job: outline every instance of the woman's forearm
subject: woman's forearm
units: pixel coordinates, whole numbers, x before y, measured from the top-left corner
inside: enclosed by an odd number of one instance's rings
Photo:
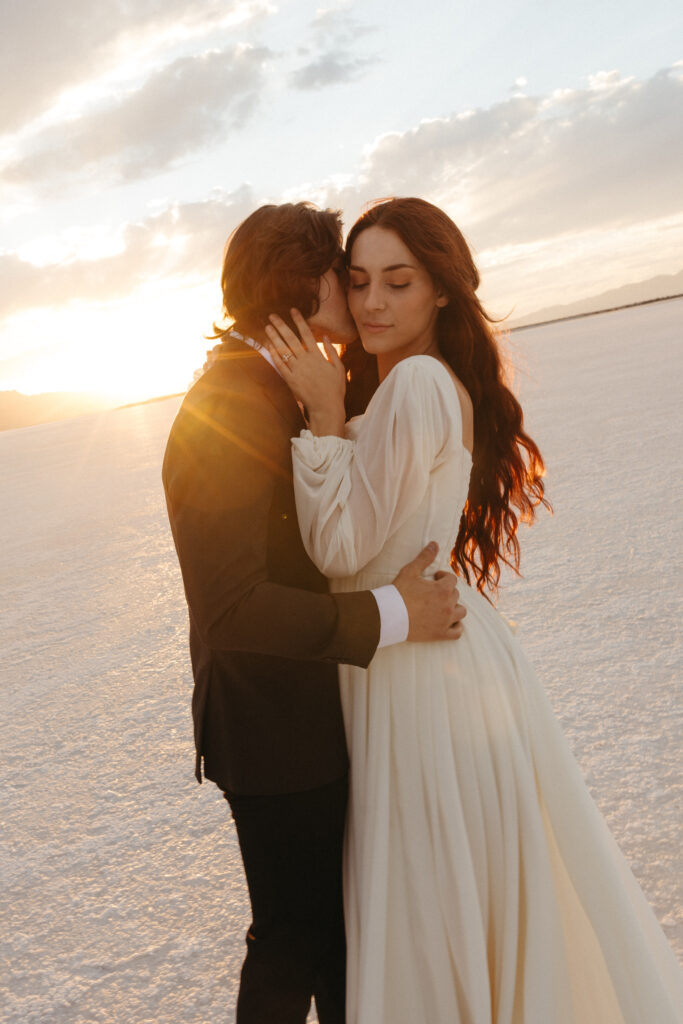
[[[325,409],[315,409],[307,410],[309,428],[312,433],[317,436],[331,436],[344,437],[345,413],[343,405],[336,407],[329,407]]]

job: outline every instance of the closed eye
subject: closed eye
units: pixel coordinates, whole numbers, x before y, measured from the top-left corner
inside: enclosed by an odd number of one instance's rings
[[[359,290],[368,286],[368,282],[353,282],[348,286],[352,290]],[[410,282],[400,284],[387,283],[388,287],[393,290],[398,290],[406,288],[409,286]]]

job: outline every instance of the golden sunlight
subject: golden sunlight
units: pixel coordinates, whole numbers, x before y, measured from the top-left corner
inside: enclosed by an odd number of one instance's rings
[[[10,349],[17,353],[5,365],[0,390],[17,390],[27,394],[60,391],[94,391],[124,401],[136,401],[186,390],[191,383],[194,371],[203,365],[206,351],[214,343],[202,336],[211,331],[212,318],[219,312],[216,284],[172,289],[167,282],[165,287],[149,287],[124,302],[38,313],[16,318],[7,325],[6,340]],[[47,339],[46,345],[36,346],[36,338]]]

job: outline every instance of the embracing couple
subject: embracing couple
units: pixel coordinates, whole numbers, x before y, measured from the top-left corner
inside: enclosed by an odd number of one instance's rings
[[[351,229],[344,251],[339,214],[303,203],[261,207],[230,237],[221,274],[226,325],[205,372],[186,397],[170,434],[162,475],[189,608],[197,769],[224,791],[237,828],[252,908],[237,1008],[237,1024],[304,1024],[313,998],[322,1024],[673,1024],[681,1020],[681,974],[663,933],[592,800],[531,666],[483,590],[495,590],[501,562],[518,563],[517,523],[544,500],[541,455],[523,427],[522,410],[505,382],[494,331],[476,295],[479,276],[462,233],[441,210],[418,198],[375,203]]]

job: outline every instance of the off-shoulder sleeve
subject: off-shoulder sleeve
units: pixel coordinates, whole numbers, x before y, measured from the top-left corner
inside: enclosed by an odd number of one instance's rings
[[[414,356],[400,362],[385,379],[371,400],[355,440],[331,436],[317,437],[307,430],[292,441],[295,494],[300,530],[308,554],[323,573],[331,577],[348,576],[357,572],[380,552],[387,540],[418,507],[426,492],[431,471],[454,446],[461,443],[462,428],[459,403],[455,387],[446,369],[430,356]]]

